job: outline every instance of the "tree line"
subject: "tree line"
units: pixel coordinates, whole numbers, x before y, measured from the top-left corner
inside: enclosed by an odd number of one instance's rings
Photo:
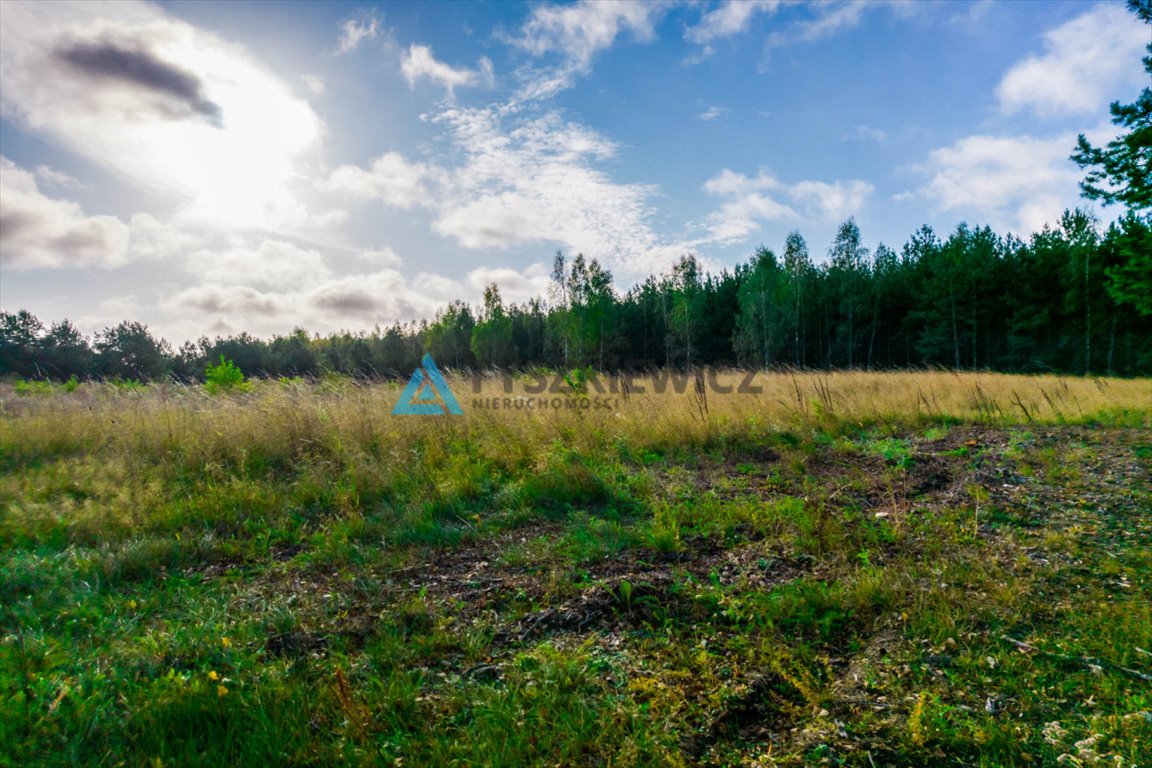
[[[327,372],[359,376],[407,377],[427,351],[444,367],[458,369],[592,368],[610,370],[658,367],[837,368],[887,369],[926,366],[1007,371],[1146,375],[1152,373],[1152,290],[1144,263],[1152,252],[1152,217],[1130,213],[1101,233],[1089,213],[1066,210],[1057,227],[1035,233],[1026,241],[962,223],[943,239],[924,225],[897,251],[881,243],[869,250],[852,218],[841,225],[825,259],[815,260],[800,232],[789,233],[780,253],[761,246],[747,261],[713,275],[693,255],[684,255],[667,273],[651,276],[623,292],[615,288],[612,275],[598,260],[556,253],[548,296],[505,304],[495,283],[485,288],[481,306],[452,301],[431,319],[360,332],[312,335],[301,329],[268,340],[242,334],[188,342],[175,349],[139,322],[126,321],[87,338],[67,319],[46,326],[29,312],[0,313],[0,376],[49,379],[202,379],[206,366],[223,356],[252,376],[313,376]]]

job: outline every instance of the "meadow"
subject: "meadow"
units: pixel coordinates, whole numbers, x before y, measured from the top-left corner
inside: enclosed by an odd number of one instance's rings
[[[465,416],[392,416],[404,383],[362,382],[343,377],[258,381],[225,393],[178,384],[0,384],[0,766],[165,766],[557,765],[1148,766],[1152,756],[1152,380],[933,372],[717,374],[681,388],[606,384],[604,408],[506,406],[533,389],[533,376],[448,377]],[[559,399],[597,398],[600,381],[567,378]]]

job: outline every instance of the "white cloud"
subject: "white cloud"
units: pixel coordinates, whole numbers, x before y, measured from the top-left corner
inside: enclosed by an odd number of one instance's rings
[[[357,49],[363,41],[375,39],[379,32],[379,20],[374,14],[365,18],[345,20],[341,25],[341,33],[336,50],[337,55],[347,54]]]
[[[795,210],[761,193],[756,192],[747,194],[725,203],[719,209],[708,215],[708,234],[711,241],[726,244],[742,241],[752,232],[760,228],[761,224],[766,221],[797,220],[799,217]]]
[[[433,214],[433,230],[468,249],[505,248],[531,243],[552,243],[596,257],[622,271],[640,273],[665,266],[652,260],[660,243],[648,222],[650,186],[615,183],[597,164],[616,156],[617,146],[594,130],[565,120],[555,111],[525,115],[506,105],[487,108],[450,108],[430,120],[446,127],[452,150],[443,156],[459,158],[453,167],[413,162],[394,152],[378,157],[369,169],[342,165],[325,183],[325,187],[403,208],[424,208]]]
[[[435,226],[440,233],[456,238],[465,248],[501,247],[534,242],[557,242],[621,266],[640,260],[657,239],[647,223],[649,186],[615,183],[596,163],[616,156],[616,144],[588,128],[563,120],[557,111],[521,119],[509,130],[496,110],[454,110],[442,116],[454,136],[457,148],[466,154],[464,163],[453,175],[456,193],[443,206]]]
[[[851,180],[844,182],[838,180],[832,183],[816,181],[802,181],[792,185],[788,192],[793,199],[810,205],[827,217],[834,219],[843,219],[858,212],[875,189],[872,184],[861,180]]]
[[[796,211],[764,193],[771,190],[782,191],[784,186],[773,176],[762,170],[753,178],[725,168],[703,184],[705,191],[712,195],[728,198],[718,209],[710,213],[706,219],[707,231],[706,240],[723,244],[729,244],[742,241],[752,232],[758,229],[764,221],[794,220],[800,218]]]
[[[728,109],[720,106],[713,105],[708,107],[705,111],[697,114],[698,119],[705,121],[713,121],[729,111]]]
[[[977,0],[968,5],[964,12],[955,14],[949,19],[949,23],[960,26],[977,27],[985,18],[992,7],[996,0]]]
[[[1008,227],[1023,234],[1040,229],[1047,222],[1054,222],[1064,208],[1079,205],[1078,182],[1082,174],[1067,158],[1075,144],[1076,135],[1069,133],[1046,138],[974,135],[964,138],[950,146],[933,150],[921,170],[929,174],[929,180],[919,191],[943,210],[969,212],[988,218],[993,226]]]
[[[196,208],[200,216],[239,226],[269,226],[268,208],[284,198],[286,184],[299,174],[297,162],[318,147],[323,125],[306,101],[294,97],[288,84],[257,62],[242,48],[168,15],[157,6],[141,3],[54,2],[6,4],[0,19],[0,107],[5,118],[151,190],[173,193]]]
[[[348,221],[349,215],[346,210],[338,208],[330,208],[323,210],[312,210],[286,189],[280,191],[265,202],[260,215],[263,224],[262,229],[288,237],[308,239],[330,239],[342,225]],[[194,218],[199,215],[198,207],[190,207],[187,213],[188,218]]]
[[[389,205],[404,209],[430,206],[437,199],[436,188],[448,183],[447,174],[440,169],[430,165],[411,162],[396,152],[389,152],[376,158],[368,170],[352,165],[341,165],[332,172],[327,179],[319,182],[317,186],[326,191],[344,193],[363,199],[378,199]]]
[[[461,283],[451,278],[434,273],[426,272],[419,272],[411,281],[413,289],[419,291],[422,295],[434,297],[442,304],[453,299],[461,299],[464,289]],[[431,317],[432,313],[430,312],[424,317]]]
[[[519,36],[506,38],[508,42],[538,57],[554,53],[562,59],[560,65],[541,70],[526,68],[517,73],[526,81],[519,98],[525,100],[547,98],[571,86],[576,75],[587,72],[597,54],[611,47],[626,32],[635,40],[646,42],[655,38],[654,23],[668,10],[667,2],[635,2],[631,0],[581,0],[572,4],[536,6],[522,27]]]
[[[780,0],[726,0],[718,6],[705,13],[698,24],[685,30],[685,38],[692,42],[705,45],[718,38],[731,36],[744,32],[748,27],[753,17],[758,13],[774,13],[780,4]]]
[[[362,261],[368,264],[381,267],[399,267],[402,263],[402,259],[390,246],[384,246],[376,249],[363,250],[357,253],[357,258]]]
[[[841,31],[853,28],[859,24],[865,11],[871,6],[868,0],[847,0],[843,2],[830,2],[814,3],[808,6],[817,10],[815,18],[796,23],[772,33],[768,39],[768,46],[772,47],[796,43],[809,43],[830,37]],[[893,5],[892,9],[901,12],[898,7]]]
[[[717,242],[727,244],[741,241],[767,221],[787,221],[800,219],[798,207],[811,216],[833,219],[842,219],[857,213],[874,190],[872,184],[859,180],[826,182],[806,180],[790,184],[784,183],[762,169],[754,178],[725,168],[704,184],[706,193],[728,199],[707,217],[708,237],[699,242]],[[779,201],[781,197],[789,198],[793,205]],[[776,197],[767,195],[770,190]]]
[[[867,141],[879,143],[884,143],[887,139],[886,131],[863,124],[859,124],[849,131],[842,135],[841,141]]]
[[[299,301],[302,308],[318,315],[317,324],[322,326],[347,322],[352,319],[365,323],[389,324],[396,321],[429,318],[451,298],[459,298],[462,288],[459,283],[434,275],[418,275],[410,283],[398,270],[382,269],[375,272],[359,275],[350,275],[335,279],[304,293]]]
[[[320,95],[324,93],[325,89],[325,82],[321,77],[311,74],[305,74],[300,77],[310,93],[314,95]]]
[[[648,41],[654,38],[653,22],[665,11],[664,4],[652,2],[632,2],[628,0],[581,0],[574,4],[540,6],[534,9],[530,17],[523,27],[521,37],[514,41],[521,47],[535,55],[558,52],[582,69],[587,68],[595,54],[613,45],[617,37],[626,31],[638,40]]]
[[[57,187],[76,190],[84,188],[84,184],[74,177],[66,173],[54,169],[46,165],[41,164],[35,168],[34,173],[37,179],[42,183]]]
[[[729,196],[747,194],[759,190],[776,189],[781,186],[780,182],[764,170],[760,170],[756,177],[751,178],[724,167],[716,176],[705,182],[704,187],[705,191],[712,195]]]
[[[543,238],[549,236],[540,230],[540,222],[532,220],[538,209],[535,200],[520,193],[508,191],[486,194],[473,201],[455,205],[444,211],[433,226],[440,234],[455,238],[462,247],[470,249],[494,248],[507,248],[522,242]]]
[[[502,299],[507,303],[523,303],[530,299],[546,296],[551,281],[549,267],[542,263],[534,263],[522,272],[504,267],[481,267],[471,270],[467,277],[468,283],[475,291],[480,292],[491,283],[496,283],[499,287]]]
[[[53,268],[90,266],[119,267],[128,262],[129,227],[113,216],[89,215],[75,202],[46,196],[40,191],[33,173],[21,168],[5,157],[0,156],[0,258],[5,266],[16,269]]]
[[[436,59],[430,47],[422,45],[412,44],[402,59],[401,70],[410,87],[414,88],[417,82],[422,79],[427,79],[444,87],[448,93],[450,99],[454,98],[455,88],[484,83],[491,87],[495,81],[492,62],[486,57],[481,59],[477,69],[455,68]]]
[[[163,222],[149,213],[136,213],[130,220],[129,254],[135,258],[148,259],[168,259],[183,255],[203,246],[208,239],[208,235],[202,228],[181,226],[172,222]]]
[[[174,339],[192,337],[211,327],[225,333],[245,331],[259,335],[286,333],[294,327],[304,327],[311,331],[326,332],[428,318],[450,300],[464,295],[465,286],[441,275],[420,273],[410,280],[393,268],[382,268],[374,271],[327,278],[316,283],[276,288],[212,281],[182,289],[164,299],[154,311],[180,320],[156,323],[156,327]]]
[[[1119,4],[1100,4],[1078,17],[1047,32],[1044,37],[1044,53],[1021,60],[1006,73],[996,91],[1001,109],[1009,114],[1027,108],[1042,117],[1101,112],[1111,98],[1122,94],[1126,89],[1148,84],[1139,62],[1149,40],[1148,28]]]
[[[187,264],[189,271],[202,277],[205,281],[227,285],[234,284],[270,289],[302,289],[322,283],[332,275],[324,257],[315,250],[301,248],[289,242],[265,239],[254,248],[238,245],[222,251],[201,250],[190,254]]]

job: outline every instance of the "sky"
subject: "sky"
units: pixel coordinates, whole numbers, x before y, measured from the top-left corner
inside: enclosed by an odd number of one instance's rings
[[[963,221],[1026,237],[1078,204],[1108,222],[1117,213],[1079,199],[1080,170],[1068,158],[1080,132],[1101,143],[1114,136],[1107,104],[1133,100],[1147,79],[1140,62],[1150,32],[1119,2],[778,2],[388,2],[5,2],[0,17],[0,310],[28,309],[45,321],[69,318],[85,333],[134,319],[176,344],[207,335],[358,331],[426,317],[456,298],[477,305],[485,285],[496,282],[506,302],[545,295],[555,251],[600,259],[622,290],[693,252],[712,271],[733,267],[763,246],[780,251],[789,231],[802,232],[816,261],[822,260],[840,222],[854,216],[867,245],[899,247],[924,223],[944,236]]]

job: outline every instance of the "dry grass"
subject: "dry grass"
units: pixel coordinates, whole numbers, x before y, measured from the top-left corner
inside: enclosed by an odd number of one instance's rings
[[[838,424],[918,424],[972,422],[999,425],[1103,424],[1152,427],[1152,379],[1117,379],[936,372],[757,373],[725,372],[702,378],[667,379],[663,392],[656,392],[650,375],[633,376],[626,395],[620,379],[605,377],[581,394],[565,384],[534,395],[537,380],[526,376],[448,377],[466,413],[464,418],[399,417],[390,415],[402,388],[394,383],[363,384],[334,378],[317,384],[264,382],[247,394],[211,397],[195,386],[160,385],[129,391],[89,384],[74,393],[20,397],[7,387],[0,388],[0,413],[6,423],[0,446],[9,455],[69,453],[100,445],[107,451],[166,460],[174,457],[197,466],[216,461],[242,461],[255,455],[276,462],[320,453],[341,455],[358,449],[393,453],[400,462],[412,448],[435,451],[456,439],[476,440],[516,462],[557,440],[580,449],[600,449],[623,437],[634,445],[698,444],[728,433]],[[598,396],[607,407],[567,407]],[[518,402],[548,399],[547,407],[517,407]]]

